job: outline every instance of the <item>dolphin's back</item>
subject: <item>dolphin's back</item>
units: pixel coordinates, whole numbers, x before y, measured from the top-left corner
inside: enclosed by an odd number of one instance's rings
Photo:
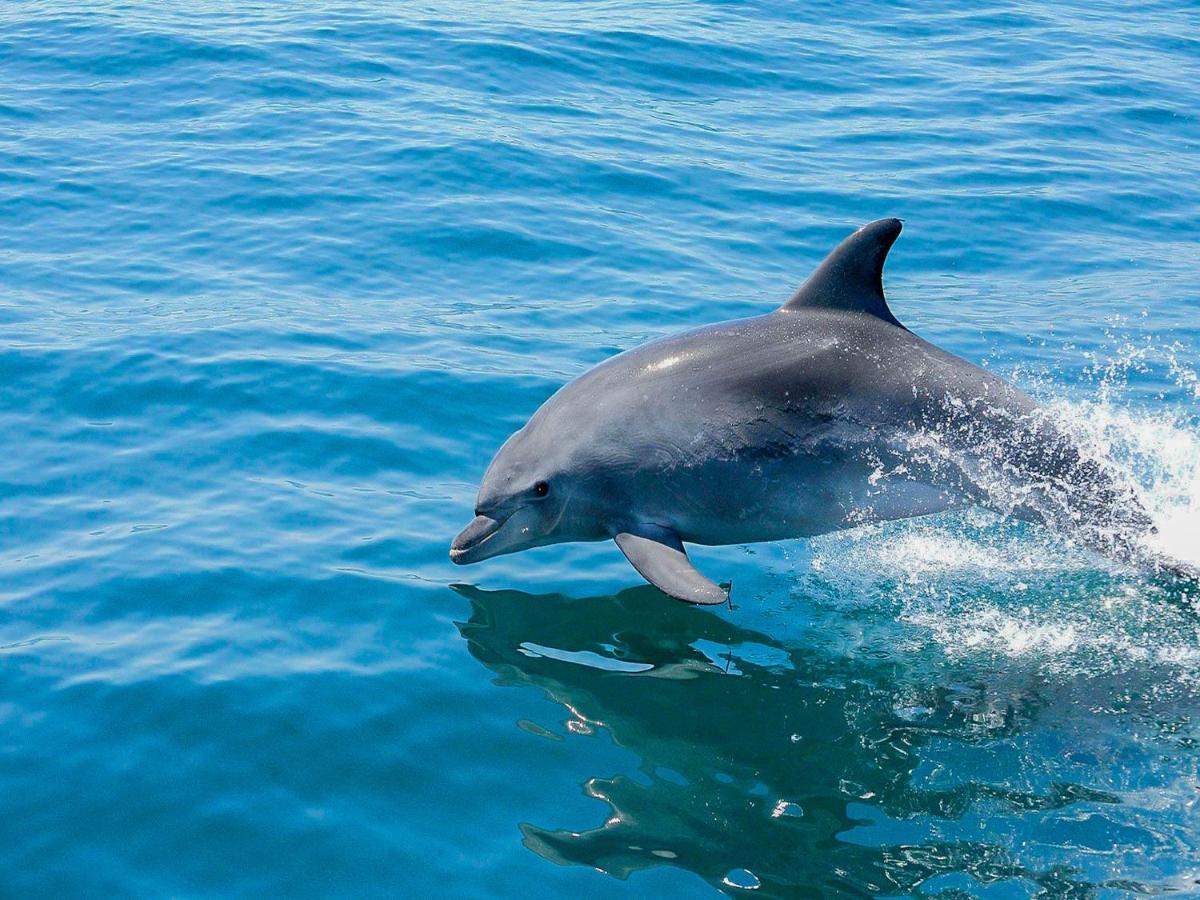
[[[932,345],[907,330],[876,320],[828,310],[781,312],[704,327],[636,348],[606,361],[565,387],[552,402],[589,410],[586,424],[640,454],[656,445],[675,447],[674,465],[695,464],[714,454],[747,454],[759,449],[802,449],[805,441],[832,429],[863,428],[873,431],[914,428],[958,405],[981,402],[1011,418],[1031,414],[1038,407],[1031,398],[995,376]]]

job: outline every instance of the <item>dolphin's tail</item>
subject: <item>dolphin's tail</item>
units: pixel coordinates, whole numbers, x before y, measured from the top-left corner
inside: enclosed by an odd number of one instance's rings
[[[1127,560],[1149,570],[1154,574],[1183,582],[1189,587],[1200,588],[1200,566],[1177,558],[1143,540]],[[1156,528],[1151,534],[1157,534]]]
[[[1156,569],[1181,580],[1190,582],[1195,586],[1200,587],[1200,567],[1175,560],[1164,558],[1155,560]]]
[[[1084,544],[1100,554],[1147,572],[1151,575],[1182,582],[1184,587],[1200,590],[1200,566],[1178,559],[1162,549],[1154,546],[1152,538],[1160,532],[1156,526],[1150,524],[1146,527],[1130,529],[1122,533],[1109,531],[1099,540],[1095,539],[1095,533],[1077,533]],[[1150,520],[1138,503],[1135,508],[1140,525],[1142,516]]]

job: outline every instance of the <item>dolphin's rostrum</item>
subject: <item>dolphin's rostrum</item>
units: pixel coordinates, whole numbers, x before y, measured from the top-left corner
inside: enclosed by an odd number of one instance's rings
[[[810,536],[877,521],[924,515],[969,503],[1053,527],[1105,553],[1129,558],[1153,527],[1132,491],[1102,459],[1090,457],[1054,424],[1033,399],[1001,379],[919,338],[899,323],[887,305],[882,288],[882,264],[903,226],[891,217],[866,225],[845,239],[786,303],[773,313],[699,328],[625,352],[596,366],[556,392],[497,452],[479,488],[475,519],[455,538],[449,556],[462,564],[545,544],[612,538],[643,577],[672,597],[699,604],[722,603],[728,593],[691,566],[683,542],[718,545]]]

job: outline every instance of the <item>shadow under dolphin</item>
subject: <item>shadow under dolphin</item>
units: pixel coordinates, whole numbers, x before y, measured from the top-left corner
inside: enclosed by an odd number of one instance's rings
[[[1048,701],[1035,685],[1009,681],[1001,687],[939,683],[930,675],[919,718],[906,711],[895,659],[854,658],[784,643],[715,614],[678,605],[648,586],[582,599],[453,586],[471,605],[470,618],[457,626],[472,655],[496,675],[496,685],[535,687],[567,711],[569,731],[602,730],[639,758],[639,773],[588,778],[583,789],[612,808],[601,825],[579,832],[521,824],[525,846],[557,864],[588,866],[622,879],[642,869],[669,864],[691,871],[721,891],[752,887],[765,896],[967,896],[963,889],[1015,879],[1036,886],[1038,896],[1090,897],[1104,890],[1154,890],[1139,883],[1087,876],[1068,866],[1044,864],[1044,853],[1030,863],[1003,837],[990,838],[964,824],[980,805],[1015,819],[1077,805],[1089,814],[1121,801],[1113,794],[1071,781],[991,783],[984,778],[927,788],[933,744],[952,741],[970,752],[1033,730]]]

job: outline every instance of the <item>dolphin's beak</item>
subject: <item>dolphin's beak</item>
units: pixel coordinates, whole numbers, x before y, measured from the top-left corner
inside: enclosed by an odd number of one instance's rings
[[[451,561],[457,564],[464,565],[484,559],[493,554],[487,544],[500,530],[508,518],[497,520],[485,515],[478,515],[453,540],[449,553]]]

